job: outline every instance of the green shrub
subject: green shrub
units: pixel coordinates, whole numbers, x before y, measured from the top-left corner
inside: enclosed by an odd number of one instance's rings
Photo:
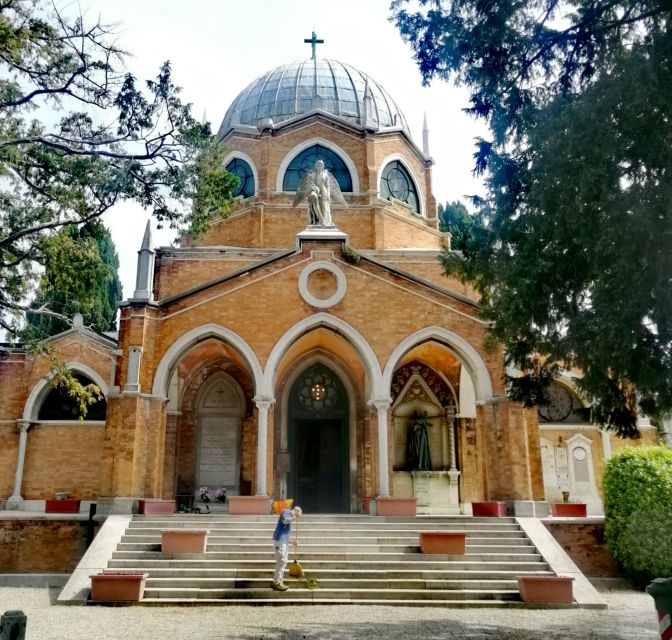
[[[637,447],[624,450],[614,455],[607,463],[603,481],[606,523],[605,528],[608,548],[629,579],[641,589],[655,577],[672,577],[672,451],[663,447]]]

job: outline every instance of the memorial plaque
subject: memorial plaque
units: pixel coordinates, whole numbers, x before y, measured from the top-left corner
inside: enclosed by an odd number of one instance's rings
[[[222,487],[229,489],[238,489],[238,443],[239,419],[231,416],[202,416],[201,423],[199,457],[199,486]]]

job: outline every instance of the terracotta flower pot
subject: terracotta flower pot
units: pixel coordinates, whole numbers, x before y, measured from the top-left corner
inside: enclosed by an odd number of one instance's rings
[[[386,496],[378,496],[376,500],[377,516],[416,517],[416,498],[397,498]]]
[[[574,578],[562,576],[537,576],[520,576],[517,578],[519,591],[521,598],[524,602],[549,604],[552,603],[573,603],[573,582]]]
[[[45,502],[45,513],[78,513],[80,509],[80,500],[72,499],[47,499]]]
[[[420,549],[423,554],[439,554],[464,555],[466,550],[466,532],[462,531],[422,531],[419,533],[420,543]]]
[[[587,505],[584,503],[555,503],[551,505],[551,514],[555,517],[587,517]]]
[[[139,500],[139,513],[144,515],[171,514],[175,513],[175,500],[167,500],[156,498],[145,498]]]
[[[507,514],[507,506],[506,502],[500,501],[484,501],[482,502],[472,502],[472,515],[475,517],[505,517]]]
[[[91,599],[97,601],[140,601],[144,595],[145,581],[149,574],[136,572],[121,572],[107,573],[103,573],[91,576]]]
[[[229,514],[234,515],[268,515],[271,501],[267,496],[228,496],[229,506]]]
[[[208,530],[174,529],[176,530],[161,530],[161,537],[162,541],[161,546],[162,553],[203,553],[206,551]]]

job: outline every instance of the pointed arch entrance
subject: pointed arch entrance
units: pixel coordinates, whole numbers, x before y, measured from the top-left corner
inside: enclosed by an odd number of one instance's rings
[[[288,396],[288,449],[290,464],[288,472],[288,494],[309,513],[348,513],[350,509],[349,464],[349,398],[345,387],[336,372],[321,361],[309,366],[299,374],[290,389]]]

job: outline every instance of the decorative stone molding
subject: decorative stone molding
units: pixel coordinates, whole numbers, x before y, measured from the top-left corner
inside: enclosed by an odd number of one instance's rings
[[[300,294],[305,301],[312,306],[322,309],[328,308],[337,304],[342,300],[345,295],[347,287],[346,277],[340,268],[329,262],[323,261],[317,261],[305,267],[299,276],[298,285]],[[336,280],[336,290],[332,295],[325,299],[319,299],[309,292],[309,279],[311,275],[319,270],[323,270],[328,272],[335,276]]]

